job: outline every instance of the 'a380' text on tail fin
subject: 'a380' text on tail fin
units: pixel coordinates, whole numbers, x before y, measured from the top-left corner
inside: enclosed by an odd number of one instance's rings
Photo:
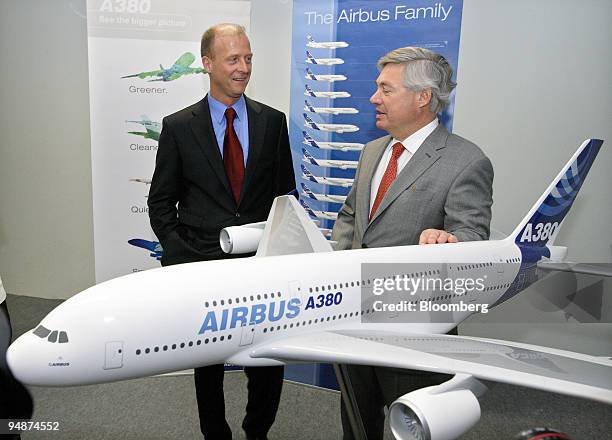
[[[596,139],[589,139],[584,141],[573,156],[557,176],[508,238],[520,246],[542,247],[548,243],[552,244],[558,232],[560,224],[571,207],[602,145],[604,141]]]

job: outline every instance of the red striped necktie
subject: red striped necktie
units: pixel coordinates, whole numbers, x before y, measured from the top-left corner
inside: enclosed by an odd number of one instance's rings
[[[393,145],[392,154],[386,169],[379,186],[375,200],[370,213],[369,220],[372,220],[387,191],[397,176],[398,159],[405,149],[402,143],[398,142]]]

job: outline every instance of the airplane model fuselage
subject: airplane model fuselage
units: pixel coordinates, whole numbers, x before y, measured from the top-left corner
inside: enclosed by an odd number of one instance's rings
[[[338,213],[336,212],[325,211],[317,210],[312,209],[307,203],[300,199],[300,203],[307,213],[313,218],[325,220],[329,220],[336,221],[338,217]]]
[[[308,111],[314,113],[332,114],[336,115],[343,114],[355,114],[359,111],[355,108],[330,107],[313,107],[309,102],[305,100],[304,111]]]
[[[306,50],[307,59],[306,57],[306,62],[311,64],[318,65],[330,66],[334,65],[343,64],[344,60],[340,58],[314,58],[310,52]]]
[[[159,142],[159,137],[161,130],[161,124],[157,122],[152,121],[143,116],[143,119],[139,121],[133,120],[127,120],[126,122],[130,123],[134,123],[142,125],[146,130],[145,132],[141,132],[131,131],[127,133],[141,136],[147,139],[152,139]]]
[[[358,110],[354,108],[344,107],[311,107],[305,106],[303,110],[308,111],[315,113],[339,115],[342,114],[354,114],[358,113]]]
[[[307,133],[303,130],[303,144],[319,149],[335,150],[342,151],[361,151],[365,145],[361,143],[339,142],[334,142],[316,141]]]
[[[307,47],[313,48],[328,49],[345,48],[349,46],[349,44],[343,41],[325,42],[318,42],[314,40],[310,35],[308,38]]]
[[[350,93],[343,91],[314,91],[306,84],[304,95],[313,97],[322,98],[334,99],[339,98],[347,98],[351,96]]]
[[[350,124],[321,123],[317,123],[312,120],[308,115],[304,113],[303,116],[305,120],[304,127],[311,128],[317,130],[329,132],[343,133],[348,132],[354,132],[359,130],[358,126]]]
[[[196,366],[228,362],[243,365],[278,365],[277,361],[269,359],[249,359],[248,352],[266,341],[311,331],[356,328],[365,330],[409,331],[419,333],[445,333],[474,312],[457,312],[450,323],[390,324],[367,324],[360,321],[371,312],[361,308],[361,263],[430,263],[428,270],[447,270],[450,276],[488,275],[489,291],[477,294],[492,305],[508,290],[520,268],[520,251],[512,242],[478,242],[425,247],[414,246],[244,259],[186,264],[155,269],[114,279],[92,287],[61,304],[41,321],[40,326],[52,332],[66,332],[68,343],[48,342],[49,333],[42,337],[30,332],[23,335],[11,351],[10,358],[14,363],[21,356],[20,347],[28,347],[28,364],[13,369],[19,379],[30,385],[74,385],[114,381],[179,370]],[[493,267],[480,267],[469,272],[459,270],[459,264],[468,262],[478,265],[499,262],[499,258],[519,260],[499,275]],[[438,303],[468,302],[476,298],[475,294],[470,296],[441,299]],[[438,262],[443,260],[449,263],[446,269]]]
[[[305,78],[316,81],[324,81],[329,82],[342,81],[347,79],[346,75],[334,74],[313,74],[307,67]]]
[[[354,179],[348,178],[326,177],[313,175],[307,168],[302,165],[301,167],[302,171],[302,177],[307,180],[321,184],[325,185],[340,186],[345,188],[349,188],[354,184]]]
[[[319,159],[315,158],[309,153],[304,149],[302,149],[304,162],[323,167],[331,168],[348,169],[356,169],[358,165],[358,161],[341,160]]]
[[[136,238],[128,240],[128,243],[133,246],[140,248],[145,249],[150,252],[149,256],[154,258],[160,261],[163,255],[163,248],[159,242]]]
[[[346,200],[347,196],[340,195],[334,194],[326,194],[314,193],[303,183],[301,184],[302,190],[302,194],[312,199],[323,202],[336,203],[342,203]]]
[[[189,67],[195,60],[195,56],[190,52],[186,52],[178,58],[174,64],[169,68],[164,68],[160,63],[159,70],[147,71],[136,74],[128,75],[121,77],[122,79],[129,78],[134,78],[145,79],[151,77],[153,77],[147,81],[161,81],[166,82],[175,80],[185,75],[205,73],[204,69],[199,67]]]

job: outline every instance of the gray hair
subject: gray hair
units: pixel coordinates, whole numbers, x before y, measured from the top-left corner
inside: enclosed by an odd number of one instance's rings
[[[212,49],[216,35],[220,34],[233,35],[246,35],[246,29],[240,25],[232,23],[220,23],[211,27],[205,31],[201,39],[201,57],[207,56],[212,59],[213,57],[213,53]]]
[[[429,107],[432,112],[436,114],[440,113],[448,105],[450,98],[450,94],[457,84],[452,79],[453,70],[446,59],[441,55],[427,49],[416,47],[404,47],[393,50],[379,59],[377,65],[380,71],[388,64],[402,64],[405,66],[404,73],[404,86],[414,92],[431,89],[432,95]]]

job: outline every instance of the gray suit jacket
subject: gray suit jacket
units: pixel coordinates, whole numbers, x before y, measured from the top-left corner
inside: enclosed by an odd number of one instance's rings
[[[340,212],[332,232],[332,239],[338,242],[336,249],[340,250],[367,247],[381,247],[418,244],[420,233],[427,228],[442,229],[456,235],[459,241],[488,240],[491,215],[493,169],[490,161],[476,145],[456,135],[450,134],[441,123],[424,142],[400,173],[385,195],[372,221],[368,220],[369,213],[371,181],[385,149],[391,140],[389,135],[367,143],[362,151],[353,186]]]

